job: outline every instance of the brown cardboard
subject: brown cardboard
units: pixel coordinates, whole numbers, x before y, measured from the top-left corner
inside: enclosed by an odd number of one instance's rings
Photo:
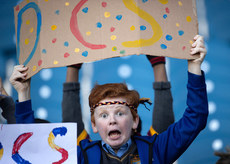
[[[43,68],[60,67],[78,63],[89,62],[114,57],[131,55],[136,54],[147,54],[161,56],[166,56],[176,58],[187,59],[196,58],[189,55],[190,48],[193,38],[198,32],[198,25],[195,0],[190,1],[186,0],[100,0],[25,0],[14,8],[17,46],[17,54],[19,63],[29,67],[29,77],[31,77]]]

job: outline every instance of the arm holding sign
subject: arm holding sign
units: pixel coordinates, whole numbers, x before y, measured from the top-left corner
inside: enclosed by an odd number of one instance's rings
[[[34,113],[32,109],[30,94],[30,83],[31,79],[26,79],[28,69],[29,68],[22,65],[19,65],[15,66],[12,74],[10,78],[10,81],[11,83],[18,93],[18,101],[16,101],[16,109],[15,111],[16,123],[34,123]]]

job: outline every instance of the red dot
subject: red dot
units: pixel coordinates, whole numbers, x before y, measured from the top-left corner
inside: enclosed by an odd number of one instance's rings
[[[181,48],[184,50],[187,48],[184,46]]]
[[[19,9],[19,5],[16,6],[16,11],[20,10]]]
[[[115,31],[115,28],[113,27],[112,26],[110,30],[111,32]]]
[[[55,37],[52,41],[52,43],[55,43],[57,39]]]
[[[165,9],[166,13],[170,14],[168,13],[170,12],[168,7],[166,8]]]
[[[42,62],[42,60],[39,60],[38,63],[39,66],[41,66]]]
[[[64,56],[66,58],[70,56],[70,54],[69,53],[65,53]]]
[[[107,5],[107,3],[106,2],[102,2],[102,7],[106,7]]]

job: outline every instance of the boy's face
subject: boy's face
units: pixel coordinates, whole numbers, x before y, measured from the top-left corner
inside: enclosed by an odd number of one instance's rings
[[[131,113],[130,108],[124,105],[116,104],[112,104],[114,105],[104,105],[96,107],[95,110],[94,115],[95,119],[95,123],[92,122],[93,133],[94,132],[95,133],[99,132],[100,135],[103,141],[108,144],[113,148],[116,149],[120,147],[128,141],[131,136],[132,129],[136,129],[138,125],[139,121],[139,117],[137,116],[134,121]],[[121,101],[122,101],[126,102],[127,101],[123,98],[107,98],[99,102]]]

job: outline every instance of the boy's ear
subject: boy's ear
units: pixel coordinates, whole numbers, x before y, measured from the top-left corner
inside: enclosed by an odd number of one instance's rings
[[[91,121],[92,128],[94,133],[97,133],[98,131],[97,127],[96,127],[95,123],[94,123]]]
[[[134,120],[133,127],[131,128],[136,129],[137,129],[139,122],[139,116],[138,114]]]

